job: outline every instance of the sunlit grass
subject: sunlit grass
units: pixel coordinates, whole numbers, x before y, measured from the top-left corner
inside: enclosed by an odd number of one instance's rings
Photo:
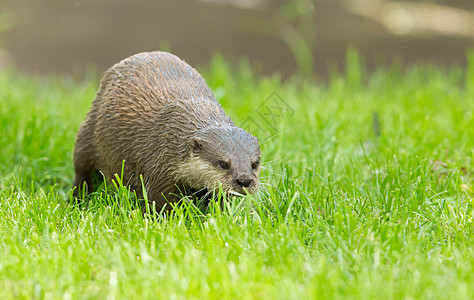
[[[68,78],[32,78],[11,70],[0,73],[0,294],[5,298],[190,298],[255,298],[294,299],[347,297],[372,299],[427,298],[464,299],[474,298],[473,192],[474,150],[474,90],[470,76],[474,73],[474,54],[467,72],[455,67],[445,70],[432,66],[418,66],[406,71],[397,66],[382,67],[368,76],[354,53],[349,53],[348,75],[333,77],[328,84],[294,78],[283,82],[279,76],[261,77],[254,75],[246,63],[233,70],[219,57],[204,71],[204,76],[227,112],[236,122],[260,133],[263,154],[262,191],[258,196],[236,199],[223,207],[216,203],[206,210],[186,202],[170,217],[145,217],[126,187],[109,185],[106,190],[97,191],[86,208],[66,203],[73,178],[72,151],[77,130],[90,106],[97,88],[97,79],[78,83]],[[274,92],[290,109],[276,113],[275,124],[268,126],[262,105]]]

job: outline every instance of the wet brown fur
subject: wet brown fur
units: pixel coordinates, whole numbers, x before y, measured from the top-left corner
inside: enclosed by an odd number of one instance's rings
[[[125,165],[123,180],[142,196],[142,185],[139,176],[143,175],[144,183],[149,199],[159,209],[167,202],[175,202],[180,189],[187,188],[199,189],[203,188],[212,189],[220,182],[226,191],[245,191],[242,187],[235,183],[238,178],[251,180],[252,184],[245,189],[252,193],[258,189],[258,174],[261,168],[251,168],[246,166],[260,159],[260,150],[257,139],[236,126],[226,114],[203,79],[197,71],[174,55],[163,52],[149,52],[134,55],[116,64],[105,73],[92,106],[78,132],[74,152],[75,178],[74,184],[76,197],[83,188],[91,189],[91,175],[99,169],[108,179],[113,179],[116,174],[121,174],[123,160]],[[228,171],[218,167],[222,160],[231,162],[232,167]]]

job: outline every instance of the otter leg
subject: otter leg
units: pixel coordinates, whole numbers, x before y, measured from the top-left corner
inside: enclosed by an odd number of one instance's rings
[[[75,197],[79,197],[84,196],[89,193],[90,190],[92,186],[92,176],[95,172],[97,170],[89,170],[87,171],[76,171],[75,173],[75,177],[73,185],[74,190],[73,191],[73,196]]]
[[[82,125],[78,132],[74,150],[74,159],[75,177],[73,185],[74,190],[72,195],[75,197],[84,197],[83,191],[87,194],[91,191],[93,174],[97,171],[95,165],[97,154],[94,139],[94,125],[90,118],[87,118],[85,122]]]

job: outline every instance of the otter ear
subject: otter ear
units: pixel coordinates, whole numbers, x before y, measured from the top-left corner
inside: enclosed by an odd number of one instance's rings
[[[202,150],[203,146],[203,141],[199,138],[195,138],[197,137],[193,138],[192,137],[191,143],[191,147],[194,152],[198,152]]]

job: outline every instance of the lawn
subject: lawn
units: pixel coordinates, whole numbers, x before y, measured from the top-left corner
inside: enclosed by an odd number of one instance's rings
[[[347,72],[334,73],[327,82],[294,77],[283,80],[277,75],[266,77],[254,73],[245,61],[232,68],[220,56],[200,70],[227,112],[236,123],[258,135],[263,153],[262,190],[257,196],[229,200],[222,210],[216,203],[205,209],[185,201],[172,216],[144,216],[126,187],[111,185],[94,193],[86,208],[68,204],[73,177],[72,151],[77,130],[93,100],[100,79],[90,75],[84,80],[74,80],[68,76],[32,77],[13,70],[0,71],[0,298],[53,299],[161,299],[206,298],[285,299],[332,298],[381,299],[419,298],[474,299],[474,52],[467,70],[458,67],[440,68],[430,64],[403,69],[398,65],[381,65],[369,74],[354,53],[349,52]]]

